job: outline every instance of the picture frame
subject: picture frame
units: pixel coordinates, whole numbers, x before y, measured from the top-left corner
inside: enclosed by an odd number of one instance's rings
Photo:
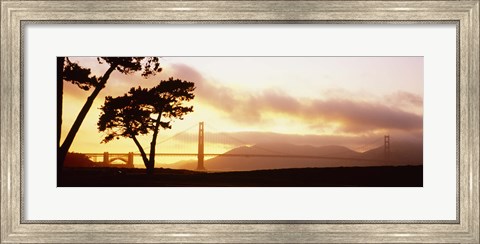
[[[13,1],[1,0],[1,181],[1,243],[53,243],[68,242],[91,243],[129,243],[133,242],[158,243],[169,243],[173,242],[192,243],[221,242],[226,243],[275,243],[396,242],[479,243],[479,170],[480,150],[479,63],[479,1],[251,1]],[[160,23],[164,24],[183,23],[199,24],[210,23],[330,23],[334,24],[349,23],[388,24],[455,23],[457,27],[457,52],[458,117],[457,126],[458,134],[457,197],[458,221],[421,221],[405,222],[392,220],[386,221],[358,221],[354,223],[343,221],[310,222],[306,221],[183,221],[167,222],[145,221],[27,221],[23,218],[22,189],[24,151],[23,142],[23,120],[22,65],[24,61],[22,54],[22,30],[25,23],[43,22],[58,23]]]

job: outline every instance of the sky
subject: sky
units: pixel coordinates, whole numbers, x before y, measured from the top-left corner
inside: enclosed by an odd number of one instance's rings
[[[194,99],[188,104],[193,106],[194,112],[186,115],[183,120],[173,121],[171,130],[160,130],[158,142],[167,141],[159,144],[157,150],[161,152],[186,152],[195,153],[198,123],[204,120],[206,137],[205,153],[221,153],[238,146],[262,143],[279,142],[313,146],[342,145],[361,152],[380,145],[367,145],[388,134],[394,140],[422,141],[423,131],[423,57],[161,57],[160,61],[163,71],[145,80],[139,73],[127,75],[114,71],[103,90],[99,94],[82,125],[69,151],[88,153],[109,152],[116,153],[139,152],[132,139],[124,138],[106,143],[100,143],[105,135],[99,132],[96,125],[106,96],[122,96],[132,87],[152,87],[171,77],[194,82],[196,87]],[[85,91],[65,81],[64,86],[63,107],[62,142],[84,103],[93,90]],[[105,64],[98,64],[96,57],[70,57],[71,61],[78,62],[81,66],[91,69],[94,75],[101,76],[109,67]],[[140,142],[147,148],[152,136],[140,136]],[[182,134],[169,140],[174,134],[187,130]]]

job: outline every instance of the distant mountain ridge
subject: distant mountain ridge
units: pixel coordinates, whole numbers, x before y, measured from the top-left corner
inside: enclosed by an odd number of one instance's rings
[[[396,142],[391,144],[390,160],[386,161],[384,150],[383,146],[366,151],[362,153],[354,151],[346,147],[334,145],[325,146],[297,145],[285,143],[262,143],[250,147],[244,146],[233,149],[221,155],[211,159],[205,160],[204,164],[207,170],[218,171],[240,171],[266,169],[295,168],[320,167],[341,167],[364,166],[381,166],[404,165],[419,165],[423,164],[423,143]],[[185,161],[166,166],[170,168],[196,169],[197,161]],[[250,155],[240,157],[227,155]],[[269,155],[280,155],[273,157],[269,157]],[[323,158],[314,158],[316,157],[325,157]]]

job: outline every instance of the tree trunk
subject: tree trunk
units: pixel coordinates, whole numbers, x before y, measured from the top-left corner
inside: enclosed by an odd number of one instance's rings
[[[64,57],[57,57],[57,145],[58,149],[60,147],[61,131],[62,120],[63,100],[63,75],[64,61]]]
[[[147,170],[147,174],[151,174],[153,171],[153,169],[150,169],[149,164],[149,159],[147,157],[145,152],[143,148],[135,136],[130,137],[133,139],[140,152],[141,155],[144,162],[144,164]]]
[[[61,133],[62,121],[63,99],[63,71],[65,59],[65,57],[57,57],[57,186],[60,181],[61,173],[61,169],[63,168],[63,164],[64,160],[60,160],[60,145]]]
[[[104,88],[106,83],[109,78],[110,74],[114,71],[117,65],[112,65],[105,73],[97,85],[92,93],[88,98],[82,109],[77,117],[61,147],[60,148],[60,153],[59,160],[63,163],[70,147],[81,125],[93,103],[100,91]]]
[[[158,135],[159,131],[161,116],[162,112],[160,112],[156,120],[156,122],[154,132],[151,143],[150,144],[150,157],[149,166],[150,166],[152,171],[153,171],[155,163],[155,149]],[[148,169],[147,167],[147,171],[148,173]]]

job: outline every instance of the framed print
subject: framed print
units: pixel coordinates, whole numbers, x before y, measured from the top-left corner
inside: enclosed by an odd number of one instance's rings
[[[2,1],[1,59],[1,241],[7,243],[44,242],[119,243],[142,242],[226,243],[443,242],[479,243],[479,235],[479,7],[479,1],[86,1]]]

